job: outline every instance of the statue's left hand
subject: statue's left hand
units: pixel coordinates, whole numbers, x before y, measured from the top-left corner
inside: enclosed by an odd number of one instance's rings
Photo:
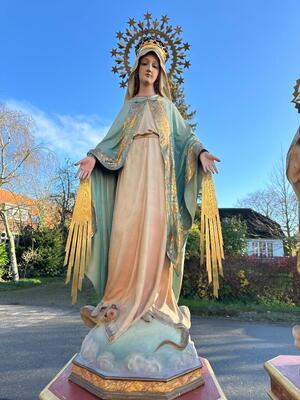
[[[220,162],[221,160],[215,156],[210,153],[205,151],[206,152],[202,152],[199,157],[202,164],[202,165],[204,172],[207,172],[218,173],[218,171],[216,165],[215,166],[215,161]]]

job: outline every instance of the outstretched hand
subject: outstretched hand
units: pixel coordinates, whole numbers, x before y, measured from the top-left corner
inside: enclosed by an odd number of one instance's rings
[[[221,160],[215,156],[210,153],[205,151],[206,152],[202,152],[199,157],[202,164],[203,169],[205,173],[209,172],[214,173],[218,173],[217,166],[216,168],[215,161],[220,162]]]
[[[74,165],[79,165],[79,168],[76,173],[80,179],[81,180],[87,179],[90,178],[92,172],[95,165],[96,161],[95,157],[91,156],[88,156],[83,159],[75,163]]]

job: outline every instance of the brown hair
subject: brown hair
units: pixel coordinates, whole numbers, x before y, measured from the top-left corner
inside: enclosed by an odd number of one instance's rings
[[[140,85],[139,74],[139,70],[141,61],[145,56],[150,54],[154,56],[157,60],[159,65],[159,72],[156,80],[154,83],[154,90],[156,94],[162,95],[160,92],[159,85],[161,73],[161,70],[160,61],[158,57],[155,52],[151,51],[140,57],[137,68],[136,69],[134,75],[134,86],[133,97],[136,96],[139,91]]]

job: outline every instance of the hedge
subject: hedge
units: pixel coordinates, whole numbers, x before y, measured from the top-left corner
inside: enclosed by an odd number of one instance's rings
[[[223,261],[224,277],[220,279],[220,285],[219,298],[221,301],[242,300],[247,301],[274,302],[290,304],[300,304],[300,276],[296,268],[296,257],[278,257],[270,259],[245,256],[228,257]],[[199,257],[193,257],[185,261],[185,269],[183,281],[182,292],[182,297],[195,298],[199,297],[208,299],[213,298],[212,293],[212,285],[208,283],[207,274],[204,266],[199,267]]]

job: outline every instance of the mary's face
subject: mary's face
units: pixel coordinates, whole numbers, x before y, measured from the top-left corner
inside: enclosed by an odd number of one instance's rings
[[[140,62],[139,71],[139,75],[140,83],[141,83],[148,86],[149,85],[154,85],[155,82],[159,74],[160,68],[160,66],[158,58],[151,54],[147,54],[141,58]]]

